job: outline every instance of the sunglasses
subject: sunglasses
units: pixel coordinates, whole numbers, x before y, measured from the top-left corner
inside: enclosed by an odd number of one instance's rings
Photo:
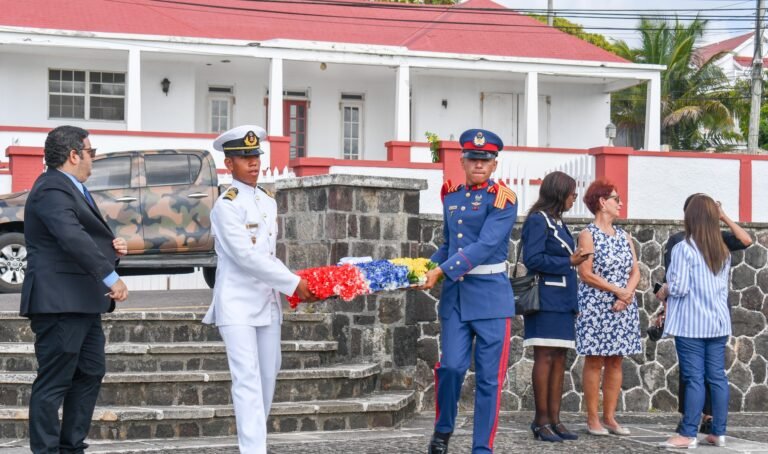
[[[97,148],[84,148],[80,151],[87,153],[91,158],[94,158],[96,154]],[[75,151],[79,155],[81,155],[82,154],[76,151],[77,150],[72,150]]]
[[[612,199],[616,200],[617,203],[621,203],[621,199],[619,195],[611,195],[607,197],[606,196],[606,200],[608,199]]]

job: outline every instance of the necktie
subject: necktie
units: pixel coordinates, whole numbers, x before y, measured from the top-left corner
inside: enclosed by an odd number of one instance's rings
[[[95,203],[91,195],[85,186],[84,184],[83,186],[83,192],[86,199],[91,206],[91,207],[95,208]]]

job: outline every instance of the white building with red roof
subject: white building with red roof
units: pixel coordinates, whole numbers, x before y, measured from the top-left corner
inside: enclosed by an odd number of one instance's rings
[[[647,82],[648,110],[645,149],[659,150],[660,66],[635,64],[488,0],[471,0],[451,7],[335,0],[216,0],[80,0],[73,2],[42,0],[0,0],[0,147],[38,139],[48,129],[66,122],[101,132],[100,149],[153,148],[194,141],[242,123],[266,125],[269,135],[290,137],[290,158],[307,157],[377,160],[387,159],[387,141],[423,142],[425,131],[436,133],[441,139],[455,139],[465,128],[482,127],[498,132],[507,146],[585,148],[606,144],[605,129],[610,120],[610,96],[613,91]]]
[[[716,56],[715,64],[720,67],[731,82],[738,80],[746,80],[750,79],[752,66],[754,55],[754,33],[749,33],[738,36],[710,44],[697,48],[696,52],[701,62],[704,62]],[[763,67],[768,69],[768,58],[763,58]],[[763,35],[763,49],[766,49],[766,45],[768,41]]]

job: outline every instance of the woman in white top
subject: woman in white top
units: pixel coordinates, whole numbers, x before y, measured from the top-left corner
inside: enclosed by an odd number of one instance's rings
[[[674,246],[670,266],[667,272],[668,289],[667,310],[664,335],[674,336],[681,376],[686,385],[683,417],[678,435],[673,436],[664,443],[664,447],[683,448],[697,448],[697,425],[704,405],[706,381],[710,388],[713,418],[711,434],[706,437],[705,443],[724,447],[729,395],[728,381],[725,372],[725,346],[731,331],[730,313],[727,302],[729,284],[730,252],[722,240],[719,222],[719,208],[713,199],[705,195],[696,195],[685,210],[685,240]]]

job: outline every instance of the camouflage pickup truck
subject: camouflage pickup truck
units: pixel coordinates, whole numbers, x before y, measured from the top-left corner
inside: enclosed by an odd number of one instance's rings
[[[210,220],[211,209],[220,192],[215,163],[210,153],[204,150],[147,150],[109,153],[94,158],[92,174],[86,183],[106,220],[116,235],[127,240],[129,253],[121,260],[118,274],[125,275],[166,274],[188,273],[200,266],[209,287],[214,283],[216,260]],[[24,207],[28,191],[0,196],[0,292],[20,292],[26,266],[26,250],[23,232]]]

